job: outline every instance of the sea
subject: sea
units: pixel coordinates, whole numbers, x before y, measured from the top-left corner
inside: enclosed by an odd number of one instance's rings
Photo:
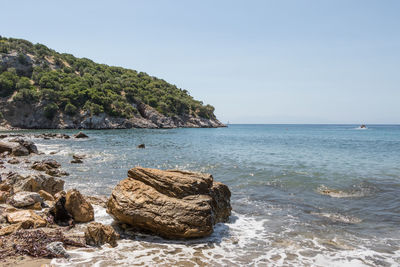
[[[34,139],[40,151],[60,162],[70,176],[64,178],[66,189],[76,188],[85,194],[108,196],[116,184],[127,176],[127,171],[136,166],[163,169],[177,169],[209,173],[213,175],[214,180],[227,184],[231,191],[232,214],[228,222],[217,224],[212,235],[205,238],[190,240],[168,240],[155,236],[131,231],[113,248],[105,245],[99,249],[83,248],[70,250],[71,259],[55,259],[51,262],[56,266],[400,266],[400,125],[367,125],[366,130],[356,125],[233,125],[223,128],[201,129],[137,129],[115,130],[84,130],[90,139]],[[105,224],[113,224],[113,220],[101,206],[95,206],[95,219]],[[71,164],[72,154],[87,154],[83,164]],[[55,132],[73,134],[78,130],[30,130],[25,133]],[[145,144],[146,149],[137,149],[138,144]]]

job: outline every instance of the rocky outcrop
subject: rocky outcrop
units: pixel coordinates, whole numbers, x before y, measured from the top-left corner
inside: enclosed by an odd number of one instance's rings
[[[116,242],[119,238],[119,236],[111,226],[102,224],[97,222],[93,222],[89,224],[88,224],[84,234],[85,234],[85,236],[86,244],[92,246],[100,246],[106,243],[110,244],[113,247],[117,246],[117,242]]]
[[[65,198],[66,200],[65,207],[68,212],[72,215],[73,219],[77,222],[88,222],[94,220],[94,210],[92,205],[87,201],[86,200],[78,190],[74,189],[69,191],[68,191]]]
[[[14,128],[45,129],[115,129],[138,128],[176,128],[180,127],[197,128],[209,128],[224,127],[226,126],[216,119],[208,119],[192,115],[177,115],[172,117],[168,117],[160,113],[155,109],[146,104],[140,103],[137,106],[139,113],[130,118],[114,117],[104,113],[94,115],[87,112],[79,113],[71,117],[60,110],[56,113],[53,119],[46,118],[44,108],[47,103],[36,103],[32,104],[21,102],[0,101],[0,109],[2,112],[4,120],[3,127]]]
[[[189,238],[206,236],[212,234],[214,224],[227,221],[231,211],[229,188],[224,184],[214,182],[211,174],[204,174],[174,170],[166,171],[136,167],[128,171],[128,178],[120,182],[114,189],[107,203],[107,211],[116,220],[142,229],[149,230],[161,236],[168,238]]]

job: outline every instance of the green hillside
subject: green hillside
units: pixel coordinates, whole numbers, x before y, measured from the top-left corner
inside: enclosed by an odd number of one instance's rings
[[[44,103],[46,117],[51,118],[58,109],[72,116],[78,112],[88,111],[92,114],[104,113],[117,117],[131,118],[137,111],[135,107],[139,103],[147,104],[166,116],[182,115],[186,114],[215,120],[214,107],[206,105],[190,96],[186,90],[179,89],[174,85],[170,84],[163,80],[149,75],[143,72],[96,63],[86,58],[77,58],[70,54],[59,53],[41,44],[33,44],[26,40],[0,37],[0,97],[14,101],[19,101],[31,103]]]

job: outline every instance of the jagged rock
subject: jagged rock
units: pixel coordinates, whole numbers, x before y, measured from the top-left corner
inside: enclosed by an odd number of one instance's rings
[[[78,190],[74,189],[69,191],[68,191],[65,198],[66,198],[65,208],[66,208],[68,212],[72,215],[73,219],[77,222],[88,222],[94,220],[94,210],[92,205],[87,201],[84,198]]]
[[[25,177],[20,177],[16,179],[13,183],[13,192],[27,191],[36,192],[43,190],[53,195],[59,191],[63,190],[64,186],[64,181],[55,177],[41,174],[32,175]]]
[[[14,146],[15,148],[15,144],[13,144],[5,142],[0,142],[0,153],[2,153],[6,152],[11,153],[13,148]]]
[[[20,162],[18,159],[14,158],[13,158],[7,161],[9,164],[13,164],[13,165],[21,163]]]
[[[116,242],[119,238],[119,236],[111,226],[107,225],[107,226],[97,222],[93,222],[89,224],[88,224],[86,229],[85,232],[85,236],[86,244],[92,246],[100,246],[106,243],[110,244],[113,247],[117,246],[117,242]]]
[[[51,206],[49,210],[49,214],[53,216],[54,220],[55,223],[61,226],[66,226],[73,225],[73,220],[72,216],[67,210],[65,207],[66,199],[64,195],[60,195],[57,199],[53,206]]]
[[[22,223],[17,223],[19,224],[14,224],[6,226],[0,229],[0,236],[8,235],[17,231],[22,228]]]
[[[88,136],[82,132],[77,133],[79,134],[74,135],[75,138],[88,138]]]
[[[12,150],[11,154],[15,156],[25,156],[29,155],[29,150],[23,146],[22,145],[19,145],[15,146]]]
[[[120,182],[114,189],[107,203],[107,212],[118,221],[143,229],[148,230],[167,238],[189,238],[206,236],[212,233],[214,224],[227,221],[231,212],[229,187],[221,183],[214,183],[212,175],[173,170],[166,171],[136,167],[128,171],[128,178]]]
[[[13,138],[15,139],[11,139],[10,142],[14,142],[19,143],[19,144],[27,149],[29,153],[33,153],[38,154],[38,150],[35,144],[31,141],[25,140],[21,138]]]
[[[145,148],[145,144],[141,144],[137,146],[137,148],[144,149]]]
[[[40,196],[41,196],[43,200],[48,201],[53,201],[55,200],[53,196],[49,193],[43,190],[39,190],[38,192]]]
[[[31,167],[33,169],[40,171],[46,171],[52,169],[57,169],[61,167],[61,164],[54,160],[50,159],[46,159],[46,160],[39,161],[35,161]]]
[[[20,208],[29,206],[33,205],[38,202],[40,203],[44,202],[43,201],[39,194],[34,192],[23,191],[15,194],[10,198],[10,204],[14,206],[15,207]]]
[[[21,210],[17,211],[11,212],[7,214],[7,221],[11,224],[22,223],[22,227],[25,228],[29,228],[32,226],[35,228],[42,227],[46,226],[46,222],[41,216],[37,215],[34,211],[30,210]]]

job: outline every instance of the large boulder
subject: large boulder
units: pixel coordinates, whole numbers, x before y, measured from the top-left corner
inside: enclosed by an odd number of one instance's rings
[[[38,154],[38,150],[34,142],[20,138],[15,138],[11,140],[10,141],[10,142],[14,142],[19,143],[19,144],[27,149],[29,153],[33,153]]]
[[[10,204],[14,206],[14,207],[21,208],[31,206],[35,204],[36,203],[41,203],[44,201],[43,200],[39,194],[35,192],[21,191],[23,192],[19,192],[13,195],[10,200]]]
[[[87,201],[86,200],[78,190],[74,189],[69,191],[68,191],[65,198],[66,200],[65,207],[68,212],[72,215],[73,219],[77,222],[88,222],[94,220],[94,210],[92,205]]]
[[[107,211],[116,220],[142,229],[149,230],[161,236],[168,238],[190,238],[206,236],[212,234],[214,224],[227,221],[231,213],[230,196],[229,188],[225,184],[213,182],[213,177],[209,174],[205,174],[173,170],[166,171],[137,167],[128,171],[128,177],[120,182],[114,189],[107,203]]]
[[[116,242],[119,238],[119,236],[115,231],[110,225],[104,225],[98,222],[93,222],[89,224],[88,224],[84,234],[85,234],[85,236],[86,244],[92,246],[100,246],[106,243],[110,244],[113,247],[117,246],[117,242]]]
[[[11,143],[5,142],[0,142],[0,153],[8,152],[11,153],[13,148],[17,145]]]

